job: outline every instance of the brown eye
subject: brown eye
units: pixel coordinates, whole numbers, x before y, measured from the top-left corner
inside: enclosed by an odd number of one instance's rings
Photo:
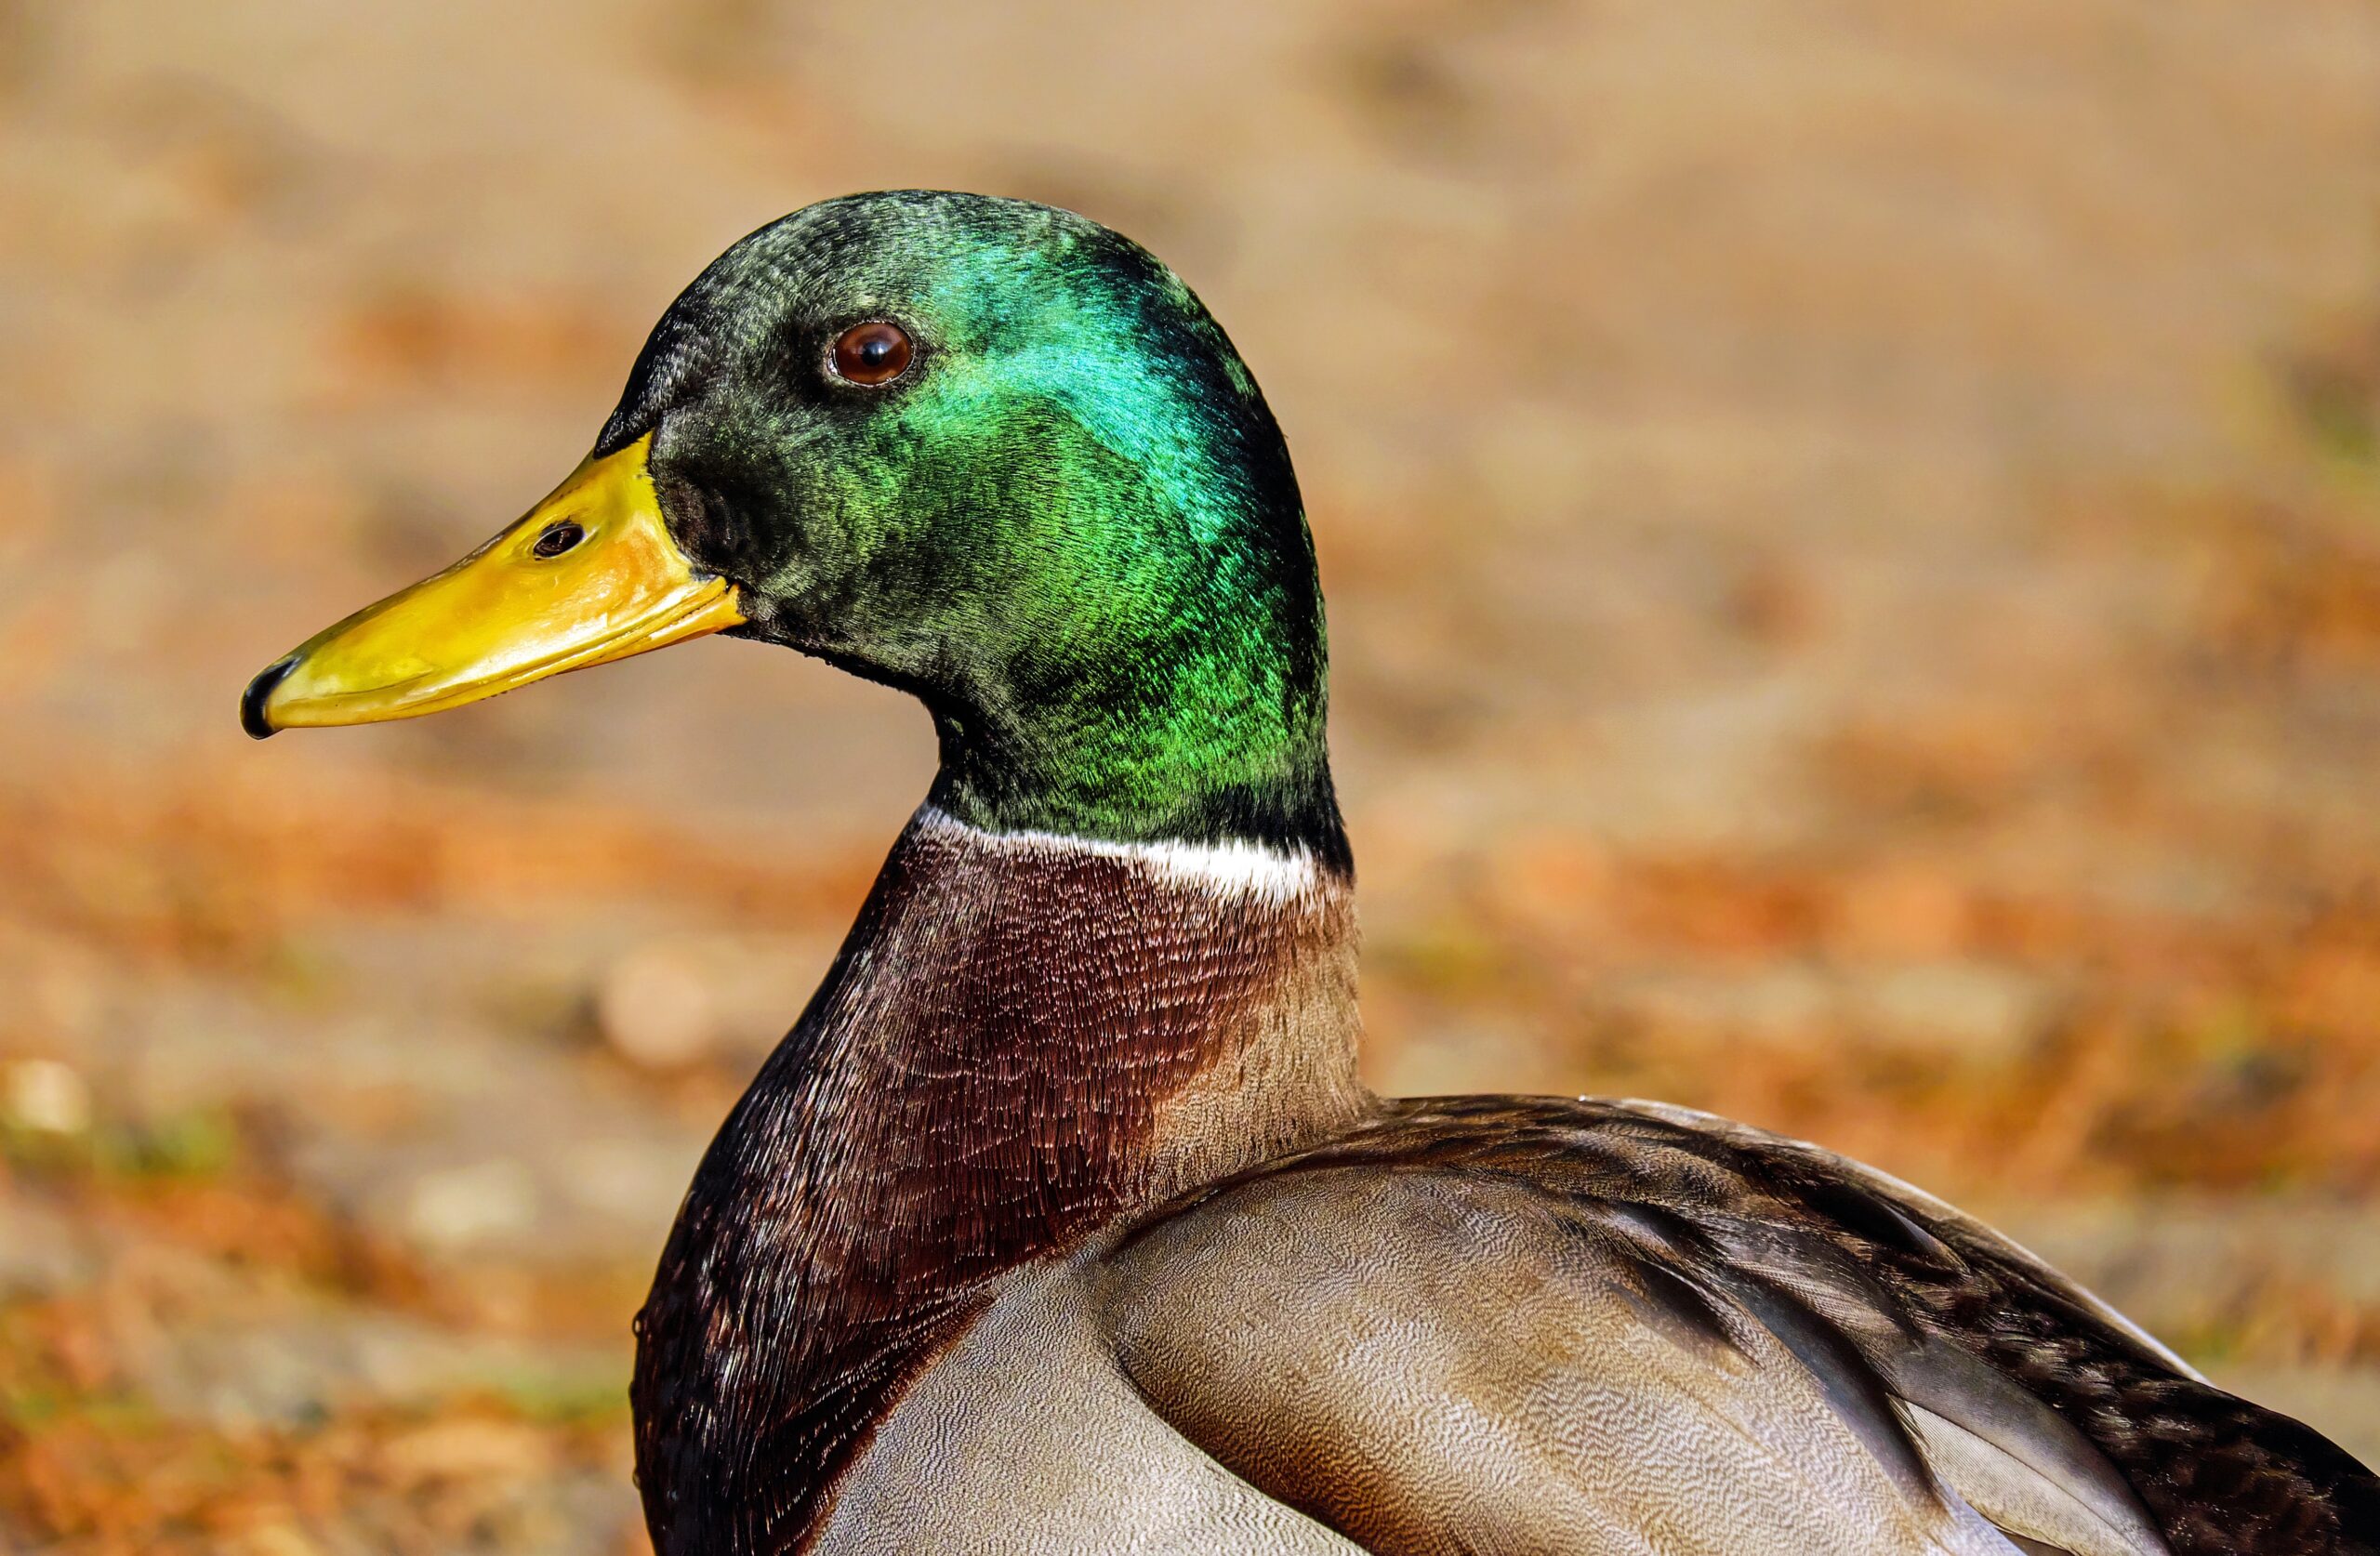
[[[854,325],[837,337],[831,357],[836,373],[848,382],[866,387],[882,386],[900,376],[912,360],[913,349],[909,336],[898,326],[888,322],[875,321]]]
[[[584,538],[585,531],[575,521],[564,521],[551,525],[543,531],[533,544],[533,553],[540,559],[549,560],[558,557],[576,546]]]

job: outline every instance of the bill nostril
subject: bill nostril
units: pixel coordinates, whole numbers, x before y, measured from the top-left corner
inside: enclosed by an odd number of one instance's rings
[[[241,702],[241,724],[246,733],[258,740],[269,737],[277,732],[266,716],[265,705],[271,692],[295,668],[297,660],[294,653],[272,665],[254,678],[244,692]]]

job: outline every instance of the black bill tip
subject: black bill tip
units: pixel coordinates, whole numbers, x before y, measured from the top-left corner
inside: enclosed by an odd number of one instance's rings
[[[265,705],[271,692],[296,666],[296,656],[292,655],[271,666],[252,679],[242,695],[240,712],[242,727],[248,735],[259,741],[278,732],[266,715]]]

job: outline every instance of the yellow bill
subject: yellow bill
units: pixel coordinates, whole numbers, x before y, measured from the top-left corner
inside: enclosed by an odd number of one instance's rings
[[[743,623],[733,585],[697,571],[668,533],[648,469],[650,435],[611,455],[588,460],[530,513],[453,566],[334,625],[255,678],[242,699],[242,725],[259,740],[285,728],[356,724],[420,716],[489,697],[553,675],[625,657]]]

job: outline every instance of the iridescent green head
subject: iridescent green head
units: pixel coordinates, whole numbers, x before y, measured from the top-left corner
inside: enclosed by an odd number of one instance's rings
[[[687,289],[657,324],[588,463],[547,502],[450,573],[346,623],[259,677],[246,704],[252,731],[427,712],[550,673],[717,628],[796,647],[920,696],[935,719],[943,756],[932,800],[964,822],[1124,840],[1248,838],[1346,857],[1325,755],[1326,672],[1322,604],[1296,482],[1277,426],[1230,342],[1184,284],[1143,248],[1084,218],[1026,202],[903,191],[826,201],[736,244]],[[425,590],[479,585],[531,587],[575,565],[598,580],[603,626],[571,635],[546,618],[533,652],[424,649]],[[362,635],[387,659],[394,617],[411,624],[402,674],[346,663]],[[645,548],[623,567],[599,552],[631,535]]]

